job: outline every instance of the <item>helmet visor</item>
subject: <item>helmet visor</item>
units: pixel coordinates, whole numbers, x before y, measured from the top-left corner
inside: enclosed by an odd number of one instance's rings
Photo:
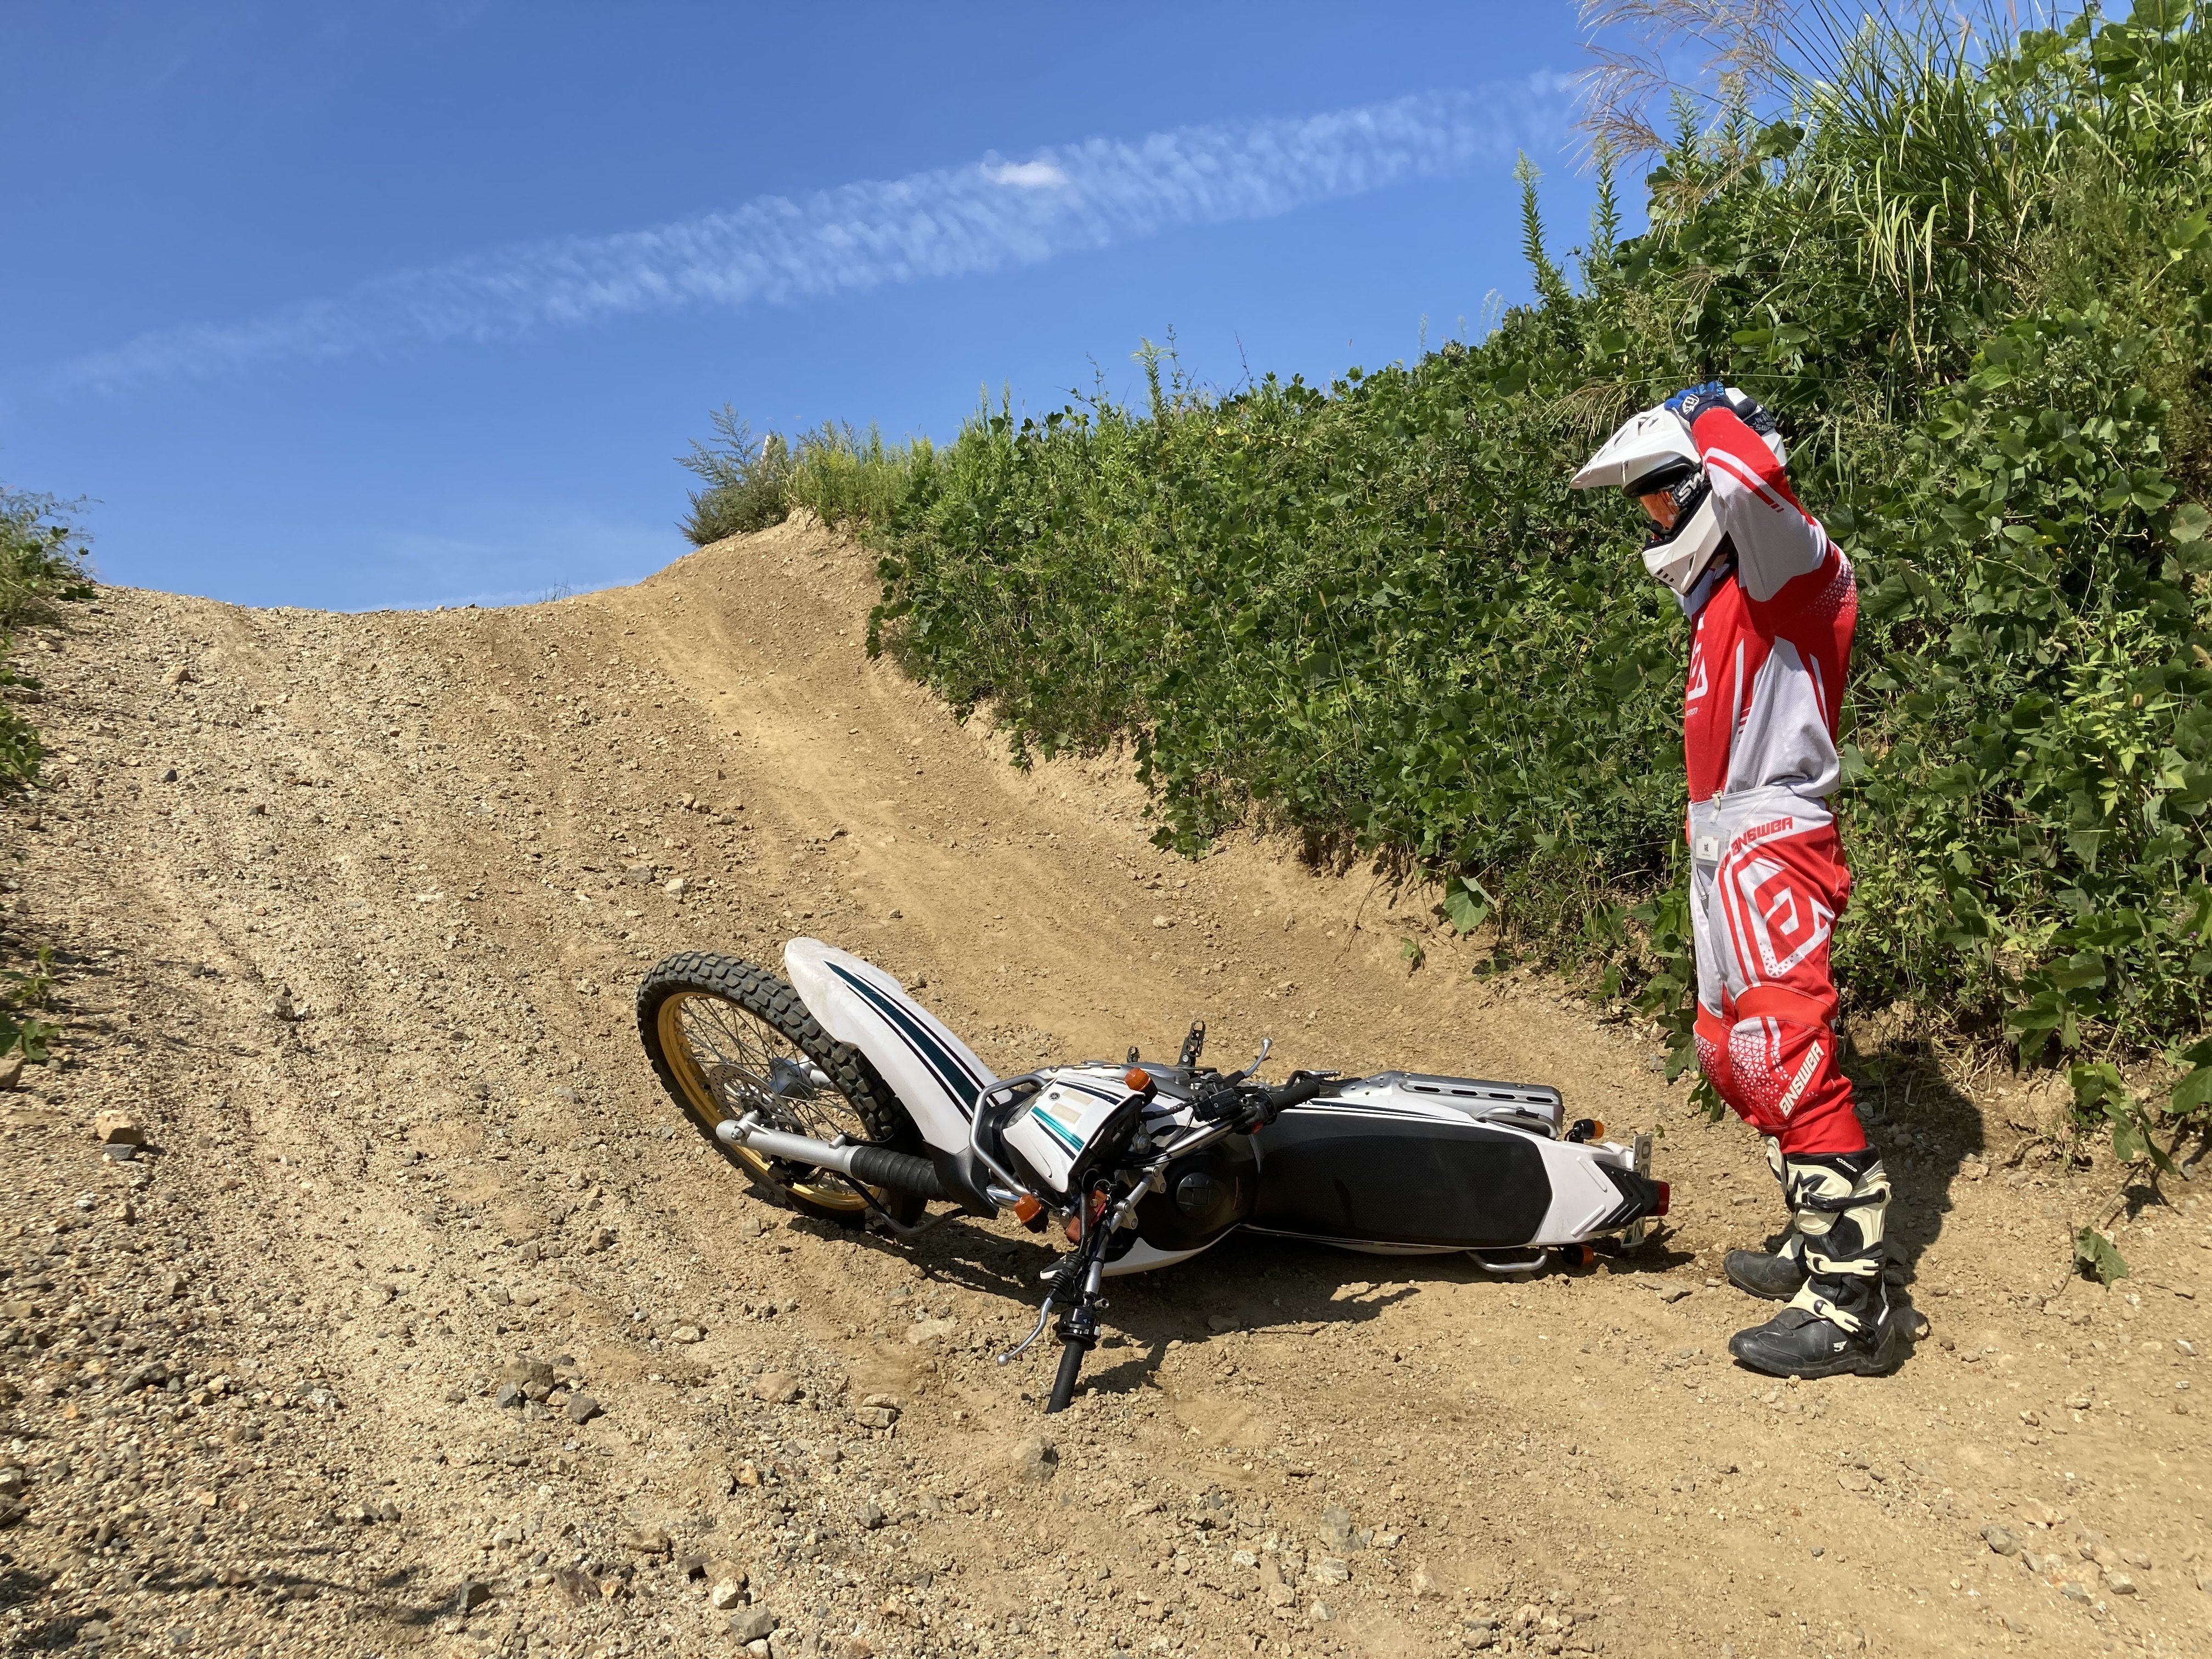
[[[1640,494],[1637,498],[1656,530],[1663,533],[1674,529],[1680,515],[1680,508],[1672,490],[1662,489]]]

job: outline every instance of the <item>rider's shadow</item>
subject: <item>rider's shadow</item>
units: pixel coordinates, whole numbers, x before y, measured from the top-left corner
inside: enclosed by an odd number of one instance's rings
[[[1971,1154],[1973,1179],[1995,1179],[1982,1107],[1948,1084],[1933,1055],[1918,1048],[1889,1043],[1871,1053],[1847,1042],[1844,1061],[1870,1143],[1880,1152],[1893,1191],[1885,1226],[1892,1304],[1905,1315],[1899,1326],[1907,1354],[1920,1325],[1913,1307],[1920,1264],[1954,1206],[1954,1189],[1968,1176]]]

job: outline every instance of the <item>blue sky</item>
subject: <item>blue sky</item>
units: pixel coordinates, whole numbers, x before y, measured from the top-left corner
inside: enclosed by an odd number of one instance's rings
[[[1097,376],[1126,392],[1139,341],[1175,333],[1187,369],[1220,386],[1267,370],[1328,379],[1478,325],[1489,295],[1524,296],[1511,155],[1525,147],[1541,167],[1555,252],[1580,240],[1590,191],[1571,163],[1565,76],[1584,64],[1571,5],[1118,4],[1115,7],[574,5],[458,0],[29,5],[0,0],[0,58],[23,67],[0,106],[0,184],[12,209],[11,258],[0,264],[0,483],[95,501],[85,517],[106,579],[253,603],[358,607],[503,601],[635,579],[678,556],[686,475],[672,461],[726,400],[763,430],[839,419],[949,437],[986,388],[1046,409]]]

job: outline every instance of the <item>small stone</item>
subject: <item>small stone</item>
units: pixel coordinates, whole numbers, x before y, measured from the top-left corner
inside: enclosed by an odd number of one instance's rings
[[[957,1330],[957,1322],[948,1319],[926,1319],[911,1323],[906,1329],[906,1340],[910,1345],[919,1346],[936,1346],[950,1340]]]
[[[665,1555],[670,1553],[672,1547],[671,1536],[665,1528],[655,1527],[633,1527],[626,1529],[622,1538],[623,1547],[636,1553],[650,1555]]]
[[[1356,1533],[1350,1511],[1343,1507],[1333,1505],[1323,1508],[1318,1534],[1322,1542],[1331,1549],[1345,1552],[1353,1547]]]
[[[858,1518],[864,1528],[868,1530],[880,1529],[887,1522],[888,1516],[879,1505],[871,1500],[864,1504],[858,1511]]]
[[[1038,1483],[1048,1481],[1056,1474],[1059,1462],[1057,1451],[1052,1443],[1039,1436],[1032,1435],[1021,1441],[1013,1450],[1012,1473],[1019,1479]]]
[[[491,1599],[493,1592],[491,1585],[481,1580],[467,1579],[463,1582],[457,1600],[459,1609],[465,1614],[483,1606]]]
[[[0,1091],[13,1091],[20,1085],[27,1057],[18,1051],[9,1054],[0,1061]]]
[[[525,1397],[522,1389],[513,1382],[501,1383],[494,1394],[494,1404],[501,1408],[508,1408],[520,1405]]]
[[[895,921],[902,919],[902,910],[894,907],[887,912],[886,920]]]
[[[855,1409],[853,1413],[854,1420],[862,1426],[879,1430],[890,1428],[897,1419],[898,1413],[891,1407],[863,1406]]]
[[[1170,918],[1163,915],[1156,915],[1152,918],[1151,924],[1154,928],[1165,929],[1172,927],[1173,923]]]
[[[1692,1295],[1692,1288],[1686,1285],[1670,1285],[1659,1291],[1660,1300],[1665,1304],[1674,1304]]]
[[[669,896],[682,897],[687,890],[687,883],[684,878],[678,877],[672,878],[664,884],[663,890]]]
[[[1415,1569],[1408,1582],[1408,1589],[1417,1598],[1439,1594],[1439,1584],[1425,1566]]]
[[[696,1326],[687,1324],[676,1327],[670,1334],[670,1340],[679,1344],[695,1344],[703,1340],[704,1333]]]
[[[2011,1556],[2019,1550],[2019,1540],[2010,1529],[2000,1524],[1992,1523],[1984,1527],[1981,1531],[1981,1536],[1990,1549],[2001,1556]]]
[[[589,1394],[578,1391],[570,1394],[563,1409],[571,1422],[580,1425],[586,1423],[602,1413],[599,1402]]]
[[[1334,1610],[1328,1603],[1317,1600],[1312,1603],[1309,1610],[1310,1619],[1317,1623],[1331,1622],[1335,1615]]]
[[[758,1606],[733,1615],[729,1621],[729,1632],[735,1640],[743,1643],[766,1640],[775,1629],[779,1621],[765,1606]]]
[[[1334,1584],[1347,1583],[1351,1575],[1348,1562],[1340,1558],[1332,1556],[1317,1558],[1310,1567],[1310,1576],[1316,1583]]]
[[[102,1145],[138,1146],[145,1144],[143,1132],[128,1113],[111,1109],[100,1112],[94,1118],[94,1135]]]
[[[744,1591],[744,1583],[741,1579],[725,1578],[717,1582],[709,1591],[708,1598],[710,1604],[715,1610],[726,1612],[742,1602]]]
[[[578,1568],[571,1566],[558,1570],[552,1576],[552,1584],[572,1606],[584,1607],[600,1599],[599,1589],[591,1577]]]
[[[2192,1342],[2185,1339],[2176,1339],[2174,1346],[2178,1352],[2186,1357],[2196,1357],[2198,1350]],[[0,1086],[9,1086],[1,1083]]]

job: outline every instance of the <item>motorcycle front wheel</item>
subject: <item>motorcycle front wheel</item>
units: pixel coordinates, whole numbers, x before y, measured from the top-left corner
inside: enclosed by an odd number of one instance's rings
[[[704,952],[685,952],[657,963],[640,984],[636,1003],[641,1038],[656,1074],[692,1124],[718,1152],[755,1178],[780,1191],[801,1212],[854,1226],[866,1222],[868,1201],[841,1176],[726,1145],[714,1136],[715,1125],[753,1112],[777,1130],[829,1141],[837,1138],[904,1151],[920,1146],[919,1133],[888,1086],[859,1050],[833,1039],[813,1018],[792,987],[778,975],[739,959]],[[902,1189],[870,1188],[869,1192],[893,1218],[908,1224],[918,1218],[927,1200]]]

